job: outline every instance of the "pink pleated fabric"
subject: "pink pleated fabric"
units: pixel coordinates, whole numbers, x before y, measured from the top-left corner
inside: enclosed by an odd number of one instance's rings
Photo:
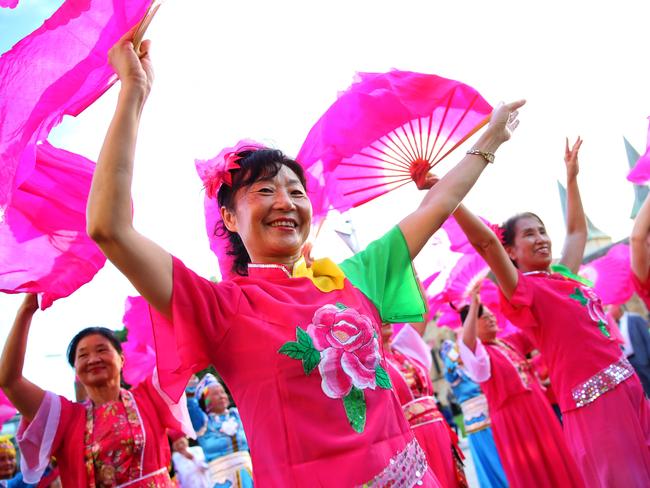
[[[13,193],[10,203],[6,208],[4,220],[0,224],[0,291],[8,293],[41,293],[41,309],[47,309],[55,300],[69,295],[92,278],[105,263],[105,257],[97,246],[87,235],[85,209],[95,164],[82,156],[56,148],[46,142],[37,146],[35,165],[29,176]]]
[[[13,191],[29,176],[34,165],[37,142],[44,141],[52,128],[59,123],[64,115],[77,115],[97,99],[117,79],[107,61],[107,52],[118,39],[142,17],[151,0],[67,0],[43,25],[19,42],[0,57],[0,113],[2,117],[0,128],[0,209],[10,202]]]
[[[565,438],[581,472],[587,488],[644,488],[650,486],[650,403],[644,396],[643,389],[637,377],[633,376],[587,406],[564,413],[563,418]],[[613,415],[617,419],[615,424],[610,420]],[[599,447],[593,450],[594,445]]]
[[[128,332],[127,341],[122,344],[125,360],[123,371],[124,379],[129,385],[137,385],[152,375],[154,369],[156,356],[154,348],[153,327],[148,305],[143,297],[127,297],[125,305],[125,313],[123,317],[123,323]]]
[[[460,82],[428,74],[394,70],[386,73],[358,73],[355,81],[321,117],[311,129],[296,159],[306,168],[309,195],[312,201],[316,221],[322,219],[330,208],[342,211],[355,207],[413,181],[421,187],[429,170],[487,122],[492,107],[471,87]]]
[[[647,147],[645,153],[641,156],[626,178],[631,182],[641,185],[647,183],[650,179],[650,124],[648,130]],[[650,117],[648,117],[649,121]]]
[[[8,420],[14,416],[18,412],[15,408],[11,403],[4,393],[0,389],[0,426],[4,424]]]
[[[622,304],[628,301],[634,292],[634,287],[630,265],[629,246],[626,244],[617,244],[610,249],[605,256],[599,258],[586,265],[580,272],[594,283],[594,290],[600,297],[604,304]]]
[[[7,8],[14,8],[18,5],[18,1],[20,0],[0,0],[0,7]]]

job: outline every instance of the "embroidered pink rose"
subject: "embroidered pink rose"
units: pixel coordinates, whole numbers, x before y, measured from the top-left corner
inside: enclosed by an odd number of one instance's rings
[[[315,348],[321,352],[321,360],[318,367],[322,378],[322,389],[329,398],[343,398],[349,393],[353,385],[360,389],[375,389],[376,385],[375,374],[375,369],[379,362],[379,347],[377,337],[370,318],[359,313],[355,310],[350,308],[342,309],[334,305],[326,305],[317,310],[307,331],[313,341]]]
[[[611,338],[611,334],[607,327],[607,319],[603,309],[601,300],[595,292],[589,288],[585,287],[584,288],[576,287],[573,293],[569,295],[570,298],[579,302],[582,306],[586,307],[591,320],[596,323],[601,333],[607,338]]]
[[[601,321],[607,323],[607,318],[603,308],[602,303],[600,297],[591,289],[587,287],[583,288],[583,292],[588,301],[587,305],[587,309],[591,319],[597,322]]]
[[[279,352],[293,359],[301,359],[305,374],[310,374],[317,365],[322,379],[321,386],[326,396],[333,399],[342,399],[348,420],[355,431],[363,433],[366,417],[366,406],[364,390],[377,388],[390,389],[391,385],[387,372],[380,364],[379,346],[376,331],[370,318],[340,303],[324,305],[316,311],[313,318],[306,331],[298,327],[296,331],[296,341],[289,341],[280,348]]]

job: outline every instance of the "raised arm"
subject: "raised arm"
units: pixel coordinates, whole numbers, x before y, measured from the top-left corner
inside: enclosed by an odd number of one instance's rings
[[[630,263],[632,271],[639,281],[643,283],[647,281],[649,275],[650,259],[650,248],[648,242],[648,237],[650,233],[650,197],[647,197],[636,217],[634,223],[630,237]]]
[[[498,285],[505,296],[510,299],[516,288],[518,281],[518,276],[517,269],[510,259],[500,240],[494,232],[480,219],[468,210],[464,205],[460,205],[454,213],[454,217],[472,245],[486,262],[495,276]]]
[[[463,325],[463,333],[462,338],[463,342],[468,349],[474,353],[476,349],[478,330],[478,313],[480,302],[478,289],[473,289],[471,296],[471,300],[469,310]]]
[[[18,411],[29,421],[33,420],[46,392],[40,388],[24,378],[22,374],[29,330],[33,315],[38,308],[36,294],[27,294],[18,311],[12,328],[9,333],[0,360],[0,386],[6,395]]]
[[[566,221],[567,225],[565,241],[561,256],[560,263],[568,267],[573,273],[577,273],[582,261],[587,239],[587,230],[586,217],[583,208],[578,185],[577,178],[579,170],[578,153],[583,141],[579,137],[570,149],[568,139],[566,140],[565,151],[565,159],[567,178],[566,184],[567,188],[567,217]]]
[[[417,255],[433,234],[456,208],[475,183],[487,164],[486,160],[482,155],[468,154],[452,169],[429,190],[418,208],[398,224],[404,236],[412,259]],[[517,111],[526,102],[521,100],[505,105],[501,105],[494,110],[488,128],[481,136],[474,147],[483,152],[494,153],[503,142],[507,141],[518,124]]]
[[[131,199],[131,188],[136,141],[141,114],[153,80],[152,67],[148,52],[150,42],[144,41],[140,48],[141,54],[139,58],[132,47],[132,31],[115,44],[109,53],[109,59],[120,79],[121,86],[116,109],[99,156],[88,201],[87,214],[87,230],[92,239],[98,244],[108,259],[126,276],[145,299],[164,315],[169,316],[170,301],[172,290],[172,258],[166,251],[133,229]]]

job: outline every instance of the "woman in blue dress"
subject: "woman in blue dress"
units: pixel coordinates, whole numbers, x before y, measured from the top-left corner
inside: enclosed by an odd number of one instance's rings
[[[448,339],[441,344],[440,354],[445,366],[445,378],[451,386],[453,392],[461,406],[465,427],[477,475],[481,488],[504,488],[509,486],[500,461],[492,434],[488,409],[486,399],[477,383],[470,379],[460,362],[456,344]]]
[[[228,408],[229,399],[222,385],[212,374],[208,373],[198,383],[194,394],[188,393],[188,408],[193,426],[197,434],[197,441],[203,450],[209,466],[211,479],[215,488],[253,488],[252,465],[247,441],[237,408]]]

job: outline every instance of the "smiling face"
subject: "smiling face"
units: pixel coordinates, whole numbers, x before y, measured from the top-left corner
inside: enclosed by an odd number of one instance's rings
[[[235,195],[233,209],[221,207],[222,217],[228,230],[239,234],[253,263],[279,263],[292,265],[299,258],[303,246],[309,234],[311,223],[312,208],[304,187],[295,173],[284,164],[274,177],[260,180],[239,189]]]
[[[9,448],[4,448],[0,450],[0,479],[6,479],[10,478],[15,474],[17,465],[16,464],[16,456],[15,451],[12,452]]]
[[[217,383],[210,385],[207,389],[208,391],[204,395],[204,399],[206,410],[211,413],[220,414],[224,412],[228,406],[229,402],[229,399],[222,385]]]
[[[477,334],[482,342],[489,342],[494,341],[497,335],[498,331],[498,325],[496,319],[494,315],[487,307],[483,306],[483,312],[481,316],[478,320],[477,329]]]
[[[518,219],[515,225],[514,241],[512,245],[506,248],[508,254],[522,272],[535,271],[543,271],[548,269],[552,261],[551,240],[547,233],[544,224],[534,217],[527,216]]]
[[[120,384],[120,374],[124,360],[122,355],[118,353],[108,339],[99,334],[91,334],[81,339],[77,345],[74,364],[76,374],[83,386],[98,387],[113,384]]]

